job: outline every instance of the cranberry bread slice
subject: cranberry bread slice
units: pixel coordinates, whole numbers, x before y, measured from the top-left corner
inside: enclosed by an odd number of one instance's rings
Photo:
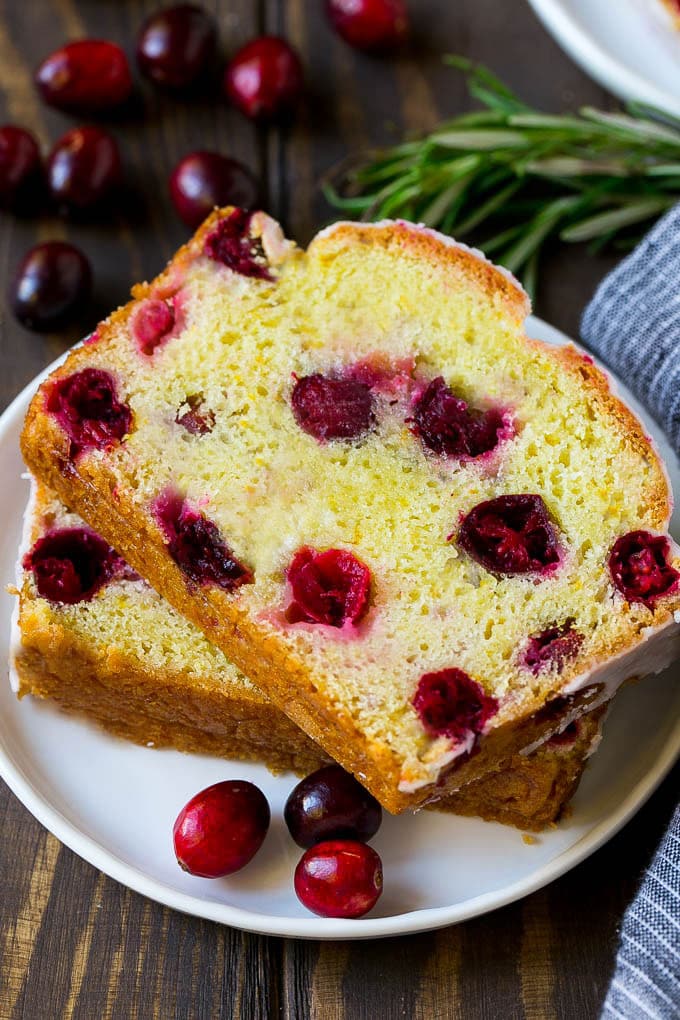
[[[18,630],[12,637],[19,698],[27,694],[55,701],[63,710],[87,717],[117,736],[145,745],[262,762],[275,771],[289,769],[303,775],[330,761],[319,748],[236,669],[193,625],[178,614],[90,529],[42,486],[35,487],[27,512],[18,583],[20,594]],[[597,720],[588,716],[529,756],[516,755],[508,768],[488,775],[435,806],[440,810],[472,815],[536,831],[558,818],[577,785],[592,742],[599,731]]]
[[[28,465],[335,759],[357,775],[389,810],[398,812],[448,794],[607,699],[626,677],[661,668],[679,654],[678,554],[667,536],[669,494],[663,467],[637,419],[610,391],[604,374],[572,347],[554,349],[523,336],[528,300],[516,281],[477,254],[431,231],[401,221],[367,225],[340,223],[321,232],[304,252],[285,240],[268,216],[217,210],[153,283],[134,288],[134,301],[111,316],[41,387],[28,413],[21,444]]]

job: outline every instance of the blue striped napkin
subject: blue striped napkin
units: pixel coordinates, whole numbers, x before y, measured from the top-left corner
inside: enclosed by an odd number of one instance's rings
[[[668,436],[676,453],[680,456],[680,204],[658,222],[637,248],[602,282],[585,311],[580,327],[585,344],[622,379],[654,416]],[[603,1007],[602,1020],[677,1020],[680,1016],[680,806],[624,917],[614,973]]]

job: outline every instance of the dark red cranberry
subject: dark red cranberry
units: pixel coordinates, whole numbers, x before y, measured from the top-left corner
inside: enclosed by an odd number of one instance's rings
[[[32,571],[38,592],[44,598],[56,603],[69,605],[90,600],[125,563],[99,535],[84,528],[56,529],[40,538],[23,560],[24,569]]]
[[[298,783],[289,796],[284,809],[284,818],[292,837],[299,846],[306,848],[324,840],[349,839],[365,842],[371,839],[379,829],[382,819],[382,809],[377,800],[351,775],[338,765],[328,765],[316,771]]]
[[[524,664],[536,675],[546,668],[556,667],[559,672],[568,660],[575,657],[578,653],[584,640],[584,635],[573,629],[573,619],[568,619],[560,626],[555,625],[539,633],[530,636],[524,656]]]
[[[297,54],[287,41],[275,36],[263,36],[253,40],[240,49],[227,66],[224,78],[224,89],[227,96],[238,109],[250,118],[273,118],[291,108],[299,98],[303,88],[303,77],[302,66]]]
[[[656,600],[674,591],[677,587],[680,574],[669,564],[670,546],[669,538],[663,535],[655,535],[645,530],[638,530],[619,537],[614,544],[609,557],[609,567],[613,583],[629,602],[639,602],[651,607]]]
[[[50,192],[54,200],[61,206],[73,211],[87,210],[100,204],[120,183],[122,174],[120,156],[115,138],[109,133],[97,127],[85,126],[67,131],[55,144],[48,157],[47,164],[47,179]]]
[[[107,449],[131,431],[132,415],[130,408],[118,399],[115,382],[112,376],[104,370],[88,367],[76,373],[58,378],[49,388],[46,401],[47,412],[53,414],[71,441],[71,457],[75,456],[83,450],[91,448]]]
[[[257,183],[248,169],[239,162],[214,152],[198,151],[185,156],[177,165],[170,178],[170,194],[177,213],[188,226],[195,228],[217,207],[232,205],[250,209],[256,204],[258,196]]]
[[[463,520],[458,533],[458,544],[471,556],[492,573],[511,575],[546,571],[559,563],[560,553],[557,535],[542,497],[534,494],[512,494],[485,501],[475,506]]]
[[[471,411],[466,402],[455,396],[441,376],[431,382],[415,403],[413,411],[414,432],[429,449],[439,454],[458,457],[475,457],[494,449],[499,440],[499,434],[504,426],[502,414],[495,408],[485,412]]]
[[[263,844],[270,822],[270,809],[266,798],[259,788],[247,781],[230,780],[214,784],[195,795],[180,811],[173,828],[174,849],[178,863],[186,872],[200,877],[215,878],[234,873],[248,864]]]
[[[320,552],[308,547],[304,547],[296,553],[287,571],[287,579],[291,588],[292,600],[285,615],[290,623],[302,622],[323,624],[341,628],[345,623],[356,624],[365,614],[368,608],[371,579],[369,568],[347,550],[335,549]]]
[[[83,309],[90,297],[92,278],[89,262],[80,250],[71,244],[59,241],[50,241],[36,246],[28,251],[18,266],[8,294],[15,317],[27,328],[35,330],[45,330],[59,327],[76,317]]]
[[[487,695],[481,685],[461,669],[449,668],[437,672],[422,674],[413,700],[413,704],[426,731],[435,736],[445,735],[456,741],[463,741],[470,733],[477,734],[482,731],[486,723],[498,710],[498,702],[494,697]]]
[[[188,395],[185,402],[189,409],[180,415],[178,411],[175,421],[193,435],[204,435],[211,432],[215,424],[215,414],[211,409],[205,408],[202,394]]]
[[[130,329],[141,353],[147,356],[151,356],[159,345],[168,339],[175,326],[175,315],[174,306],[166,300],[154,298],[148,298],[140,303],[135,309],[130,319]]]
[[[214,18],[202,7],[192,4],[181,4],[156,11],[144,23],[137,36],[137,61],[141,72],[158,85],[179,90],[190,86],[204,73],[215,52],[217,37],[217,28]]]
[[[23,206],[30,197],[41,177],[41,160],[39,147],[33,135],[25,129],[12,125],[0,126],[0,204],[3,208],[12,209]]]
[[[352,378],[333,378],[317,373],[297,380],[291,394],[291,403],[294,416],[301,429],[321,441],[358,438],[368,432],[374,421],[374,404],[369,385]]]
[[[132,81],[126,56],[120,47],[108,41],[91,39],[83,39],[66,45],[55,51],[46,58],[36,71],[35,81],[42,97],[47,104],[67,112],[94,113],[110,109],[120,105],[129,97],[132,89]]]
[[[394,48],[407,38],[409,25],[407,8],[404,0],[326,0],[326,9],[330,22],[341,37],[351,46],[366,50],[384,50]]]
[[[186,576],[196,584],[214,584],[229,592],[241,585],[253,581],[252,572],[238,560],[223,540],[216,525],[193,509],[179,495],[169,492],[157,499],[155,506],[156,515],[168,542],[168,552]]]
[[[311,911],[323,917],[358,918],[367,913],[376,903],[382,892],[383,884],[382,863],[378,854],[366,844],[349,840],[334,840],[317,844],[306,851],[297,866],[294,879],[295,891],[301,902]]]
[[[237,208],[219,221],[216,227],[208,236],[205,243],[205,252],[211,258],[223,264],[233,271],[244,276],[272,280],[263,249],[258,239],[250,237],[249,231],[253,213]]]

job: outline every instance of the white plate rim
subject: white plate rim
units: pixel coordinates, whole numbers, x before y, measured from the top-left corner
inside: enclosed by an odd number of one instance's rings
[[[680,722],[678,718],[652,768],[628,792],[627,796],[576,843],[523,879],[458,904],[420,909],[390,916],[353,920],[321,918],[314,916],[298,918],[264,914],[182,893],[123,861],[64,817],[33,784],[0,740],[0,776],[32,815],[67,847],[87,862],[133,891],[180,912],[255,933],[276,936],[326,940],[366,939],[422,932],[453,925],[500,908],[523,898],[555,880],[583,861],[617,833],[644,804],[667,775],[680,755]],[[62,355],[25,386],[0,417],[0,442],[18,415],[23,416],[31,397],[41,382],[67,355]],[[533,315],[526,325],[528,334],[558,345],[571,342],[569,337]]]
[[[588,32],[574,15],[566,9],[562,0],[527,0],[543,24],[573,60],[590,76],[609,91],[627,101],[637,101],[670,113],[675,116],[680,116],[680,99],[629,68],[605,50]]]

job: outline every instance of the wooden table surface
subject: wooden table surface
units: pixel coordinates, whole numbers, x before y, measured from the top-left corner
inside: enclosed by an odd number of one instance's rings
[[[333,1020],[571,1018],[578,1020],[597,1016],[611,970],[621,915],[670,817],[680,774],[676,770],[634,820],[602,850],[551,886],[490,915],[438,932],[371,942],[307,942],[255,936],[175,913],[131,892],[94,870],[47,833],[0,783],[0,1020],[171,1018],[274,1018]],[[111,307],[123,301],[132,282],[153,276],[186,236],[167,199],[167,173],[181,155],[195,148],[217,148],[248,163],[262,180],[263,206],[284,221],[290,235],[304,242],[332,215],[316,188],[319,175],[349,149],[424,129],[469,104],[462,80],[441,65],[441,53],[458,52],[487,63],[529,101],[553,111],[585,103],[613,103],[562,54],[522,0],[411,0],[416,41],[400,59],[372,59],[354,52],[335,38],[325,22],[321,0],[204,0],[219,16],[224,54],[263,30],[287,35],[304,56],[310,95],[291,128],[255,128],[218,99],[201,98],[179,103],[146,86],[138,86],[138,103],[112,127],[123,146],[130,189],[129,206],[112,209],[108,223],[71,225],[56,219],[3,220],[0,235],[0,275],[3,287],[21,253],[36,241],[59,237],[76,240],[90,256],[96,271],[96,309],[72,334],[31,335],[0,311],[0,397],[3,407],[24,384]],[[46,144],[67,129],[70,120],[41,106],[32,85],[31,71],[42,57],[65,40],[88,35],[110,38],[130,48],[137,25],[158,4],[139,0],[0,0],[0,97],[3,119],[28,125]],[[554,255],[547,265],[536,312],[576,336],[581,310],[613,260],[574,251]]]

